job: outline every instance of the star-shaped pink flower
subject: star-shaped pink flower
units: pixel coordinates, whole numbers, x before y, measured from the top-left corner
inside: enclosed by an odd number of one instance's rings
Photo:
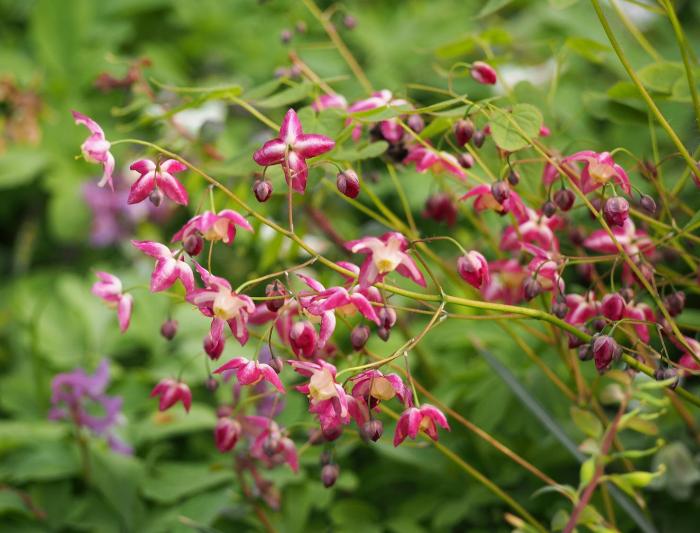
[[[317,134],[305,134],[295,111],[291,108],[286,114],[281,125],[278,137],[268,141],[252,156],[256,163],[262,166],[281,165],[285,174],[285,179],[293,190],[301,194],[305,192],[308,174],[306,159],[318,156],[333,149],[336,144],[333,140],[323,135]]]
[[[182,282],[188,294],[194,290],[194,277],[190,266],[182,259],[176,259],[170,249],[163,244],[151,241],[140,241],[132,240],[132,244],[137,248],[146,254],[156,259],[156,264],[151,279],[150,290],[153,292],[159,292],[167,289],[173,285],[179,278]]]
[[[284,393],[284,388],[276,372],[270,365],[249,360],[243,357],[237,357],[215,370],[214,373],[220,373],[225,374],[235,373],[240,384],[245,385],[254,385],[264,380],[272,384],[279,392]]]
[[[138,203],[146,199],[152,191],[156,188],[160,189],[164,194],[174,202],[183,205],[188,205],[188,194],[184,187],[173,175],[174,174],[188,169],[183,163],[174,159],[170,159],[158,165],[152,161],[147,159],[143,159],[135,162],[129,168],[138,172],[141,176],[131,187],[127,203],[132,204]]]

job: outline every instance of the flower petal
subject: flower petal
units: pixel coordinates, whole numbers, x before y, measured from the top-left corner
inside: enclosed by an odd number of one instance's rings
[[[155,172],[147,172],[140,177],[131,187],[127,201],[128,204],[134,204],[139,203],[147,198],[155,186]]]
[[[188,203],[188,193],[182,184],[171,174],[167,172],[162,171],[157,174],[156,180],[158,185],[169,198],[176,203],[186,206]]]
[[[258,150],[254,153],[253,158],[256,163],[262,166],[268,166],[278,164],[283,161],[287,145],[280,139],[273,139],[268,141]]]
[[[302,126],[295,111],[293,109],[289,109],[285,115],[279,131],[279,137],[285,144],[290,145],[294,144],[298,136],[302,134]]]
[[[323,135],[317,134],[301,134],[296,140],[293,145],[293,151],[297,152],[304,159],[318,156],[331,150],[335,147],[335,141]]]

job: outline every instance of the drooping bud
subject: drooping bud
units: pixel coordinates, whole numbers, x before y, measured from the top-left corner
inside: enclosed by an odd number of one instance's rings
[[[624,298],[618,293],[611,293],[604,296],[601,303],[601,309],[603,316],[613,321],[618,321],[622,319],[626,305]]]
[[[569,238],[574,246],[582,246],[585,239],[585,235],[582,229],[578,226],[571,229],[569,233]]]
[[[464,255],[458,258],[457,264],[460,277],[468,283],[477,289],[481,288],[484,284],[488,284],[490,280],[490,275],[488,263],[482,254],[473,250],[468,252]]]
[[[675,378],[668,387],[673,390],[679,385],[680,377],[677,370],[673,368],[658,367],[654,373],[654,378],[658,381],[663,381],[668,379]]]
[[[283,285],[279,281],[275,280],[274,282],[267,285],[265,291],[266,297],[275,299],[265,300],[266,306],[271,312],[276,312],[284,305],[285,301],[286,292]]]
[[[482,84],[491,85],[495,84],[497,81],[497,75],[495,70],[491,66],[484,62],[480,61],[473,62],[470,73],[473,79]]]
[[[567,314],[569,309],[565,299],[559,296],[552,305],[552,313],[559,318],[563,319]]]
[[[387,329],[391,329],[395,325],[397,318],[396,312],[393,308],[387,307],[382,307],[378,313],[378,317],[382,326]]]
[[[475,131],[472,137],[472,145],[473,145],[477,148],[481,148],[483,145],[485,141],[486,136],[484,132],[480,130],[476,130],[478,131]]]
[[[527,301],[532,300],[542,292],[542,285],[537,279],[533,277],[529,277],[524,281],[523,286],[524,296]]]
[[[377,334],[379,338],[385,342],[389,340],[390,334],[390,329],[383,327],[379,327],[377,330]]]
[[[225,345],[225,341],[223,336],[216,338],[213,337],[209,334],[207,334],[204,339],[203,346],[206,354],[213,360],[217,360],[221,355],[224,349]]]
[[[322,429],[322,433],[323,437],[327,442],[331,442],[337,440],[342,434],[342,426],[338,425],[324,429]]]
[[[575,194],[571,190],[567,189],[560,189],[555,192],[554,197],[554,201],[561,210],[565,212],[570,210],[574,204],[575,200]]]
[[[355,351],[360,351],[365,345],[368,339],[370,334],[370,328],[366,325],[359,325],[352,329],[350,338],[351,344]]]
[[[280,357],[275,356],[271,357],[271,358],[267,364],[278,374],[281,373],[282,370],[284,366],[283,361]]]
[[[289,333],[289,339],[290,345],[294,353],[299,357],[311,358],[315,354],[318,337],[313,325],[308,321],[299,321],[293,325]]]
[[[324,465],[321,471],[321,480],[325,488],[329,488],[333,486],[339,476],[339,467],[336,463]]]
[[[253,191],[256,198],[259,202],[263,203],[267,201],[271,197],[273,190],[272,183],[268,180],[262,180],[258,179],[260,180],[256,180],[253,186]]]
[[[604,372],[609,368],[613,361],[620,358],[622,351],[615,339],[607,335],[598,335],[592,343],[592,350],[596,368],[600,372]]]
[[[160,206],[163,200],[164,196],[160,189],[156,187],[150,193],[148,197],[150,202],[156,207]]]
[[[520,181],[520,177],[519,173],[515,170],[511,169],[508,174],[507,179],[508,183],[512,186],[516,186],[518,185]]]
[[[213,392],[214,392],[218,389],[219,383],[215,378],[211,377],[207,378],[209,379],[206,379],[204,384],[208,391]]]
[[[597,332],[601,331],[606,327],[606,323],[605,319],[598,317],[593,320],[591,324],[592,329]]]
[[[461,119],[456,122],[453,127],[453,132],[458,146],[463,146],[469,142],[472,138],[475,132],[475,128],[473,122],[468,119]]]
[[[494,182],[491,186],[491,193],[496,201],[501,204],[510,197],[510,189],[505,181],[501,180]]]
[[[292,39],[293,35],[290,29],[283,29],[280,33],[280,41],[284,44],[288,44]]]
[[[607,223],[611,225],[622,226],[629,216],[629,203],[624,197],[616,196],[606,200],[603,209],[603,214]]]
[[[421,133],[425,126],[425,123],[421,115],[417,114],[410,114],[406,120],[406,124],[416,133]]]
[[[547,217],[551,217],[556,213],[557,207],[554,202],[550,201],[546,201],[542,206],[542,210],[543,214]]]
[[[202,250],[204,245],[204,241],[202,236],[199,232],[195,232],[188,235],[183,241],[183,250],[191,256],[197,256]]]
[[[423,212],[423,216],[439,222],[443,222],[450,226],[454,225],[457,217],[457,209],[448,193],[438,193],[430,196],[426,201],[425,208]]]
[[[347,30],[353,30],[357,25],[357,19],[353,16],[348,14],[344,17],[343,22],[343,24]]]
[[[664,305],[672,317],[679,315],[683,310],[685,306],[686,296],[683,291],[678,291],[669,295],[664,298]]]
[[[360,187],[359,178],[353,169],[348,169],[338,173],[336,182],[337,188],[342,194],[350,198],[356,198],[360,191]]]
[[[643,209],[648,213],[652,215],[655,214],[657,208],[656,204],[654,200],[651,196],[644,194],[640,200],[640,204]]]
[[[215,440],[216,445],[220,452],[226,452],[232,450],[237,443],[242,430],[241,426],[239,422],[230,418],[219,418],[216,424],[214,432]]]
[[[468,153],[462,153],[456,158],[460,166],[465,169],[471,169],[474,165],[474,159],[472,155]]]
[[[161,325],[160,332],[163,337],[168,340],[172,340],[176,334],[178,329],[178,322],[172,319],[168,319]]]
[[[383,424],[380,420],[376,419],[372,419],[364,423],[360,431],[362,437],[366,440],[374,442],[378,441],[381,436],[383,432]]]

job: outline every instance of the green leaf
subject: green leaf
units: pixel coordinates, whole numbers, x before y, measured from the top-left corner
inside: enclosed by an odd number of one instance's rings
[[[0,455],[9,450],[22,446],[40,442],[57,441],[66,435],[67,431],[67,427],[59,423],[39,421],[0,421]]]
[[[516,104],[510,112],[498,108],[491,116],[490,122],[492,135],[496,143],[501,149],[509,151],[515,151],[529,146],[531,138],[536,138],[543,121],[542,115],[537,108],[529,104]]]
[[[0,489],[0,516],[11,514],[19,514],[30,515],[29,511],[20,496],[17,492],[9,489]]]
[[[598,438],[602,435],[603,429],[602,423],[591,413],[574,406],[570,407],[570,414],[575,425],[586,435],[594,438]]]
[[[610,51],[610,47],[592,39],[581,37],[568,37],[565,42],[565,46],[575,53],[588,60],[594,63],[599,64],[603,62],[606,54]]]
[[[481,9],[475,17],[477,19],[484,18],[497,12],[512,2],[512,0],[488,0]]]
[[[257,101],[254,105],[264,108],[274,108],[286,106],[304,99],[310,94],[313,89],[313,85],[309,82],[305,81],[304,82],[279,92],[262,100]]]
[[[43,442],[10,455],[0,464],[0,479],[13,483],[25,483],[31,481],[44,481],[62,479],[75,476],[80,470],[80,462],[77,449],[73,442]]]
[[[47,154],[40,150],[34,148],[19,146],[14,146],[0,156],[0,189],[5,189],[19,186],[29,182],[47,165],[48,161]]]
[[[206,464],[198,463],[165,463],[157,466],[152,474],[142,480],[141,487],[144,496],[159,503],[171,504],[185,497],[200,493],[222,484],[232,482],[234,478],[232,470],[217,470]]]
[[[684,77],[684,69],[681,63],[663,61],[650,64],[640,69],[637,73],[644,86],[654,91],[669,94],[671,93],[674,85],[680,78]]]
[[[579,487],[582,488],[588,485],[592,479],[595,472],[596,464],[596,460],[593,456],[582,463],[580,469],[580,478]]]
[[[335,159],[343,161],[355,161],[377,157],[383,154],[388,148],[388,143],[385,141],[377,141],[360,148],[351,147],[340,149],[331,153],[331,156]]]
[[[139,445],[146,442],[170,438],[177,435],[187,434],[196,432],[213,430],[216,423],[216,417],[211,407],[195,403],[188,414],[182,409],[172,409],[163,413],[158,412],[153,414],[139,423],[134,431],[135,441]]]
[[[424,129],[420,134],[421,139],[428,139],[444,132],[450,128],[453,122],[447,118],[443,117],[438,117],[431,121]]]

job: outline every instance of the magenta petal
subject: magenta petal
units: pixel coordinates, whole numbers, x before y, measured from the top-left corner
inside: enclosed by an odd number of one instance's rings
[[[373,307],[367,298],[361,294],[355,293],[350,296],[350,299],[354,305],[363,316],[379,325],[380,325],[380,321]]]
[[[295,111],[293,109],[289,109],[285,115],[280,128],[279,137],[285,144],[290,145],[294,144],[298,136],[302,134],[302,126]]]
[[[233,210],[227,209],[219,212],[219,217],[223,217],[229,219],[232,223],[252,232],[253,230],[252,226],[244,216]]]
[[[259,364],[259,370],[263,375],[265,380],[271,383],[276,389],[282,393],[286,392],[277,374],[272,367],[266,364]]]
[[[323,348],[332,335],[335,329],[336,325],[336,320],[334,312],[330,311],[323,313],[321,319],[321,323],[320,327],[319,334],[318,348]]]
[[[237,357],[228,362],[216,369],[213,373],[220,374],[229,371],[237,370],[248,363],[250,361],[246,358],[242,357]]]
[[[154,172],[148,172],[141,176],[131,187],[127,201],[128,204],[135,204],[145,200],[154,188],[155,186],[155,177]]]
[[[301,194],[305,193],[308,173],[308,167],[304,159],[295,152],[292,151],[287,154],[287,160],[288,166],[286,170],[289,185],[291,186],[293,190]]]
[[[287,145],[280,139],[273,139],[268,141],[258,150],[254,153],[253,158],[256,163],[262,166],[268,166],[278,164],[283,161]]]
[[[130,169],[135,171],[142,175],[143,175],[156,169],[156,165],[153,161],[146,159],[142,159],[136,161],[130,165]]]
[[[296,140],[293,146],[293,150],[299,154],[304,159],[317,156],[332,150],[335,146],[335,141],[323,135],[317,134],[301,134]]]
[[[95,134],[99,134],[104,139],[104,133],[101,127],[93,120],[87,116],[83,114],[76,111],[71,111],[76,124],[83,125],[87,127],[91,133]]]
[[[187,294],[188,293],[194,290],[194,276],[191,268],[188,264],[181,260],[177,260],[177,266],[178,276],[186,290]]]
[[[157,181],[158,185],[171,200],[181,205],[188,205],[188,195],[183,185],[173,176],[167,172],[161,171],[157,177]]]
[[[118,304],[118,318],[120,331],[123,333],[128,329],[130,322],[133,304],[133,298],[131,294],[126,294],[121,297]]]
[[[106,159],[103,164],[103,176],[97,186],[102,187],[107,184],[108,184],[111,190],[114,191],[112,177],[115,166],[115,161],[113,156],[110,152],[106,152]]]
[[[168,159],[160,165],[160,169],[164,172],[172,174],[180,172],[187,170],[187,166],[181,162],[177,160],[173,159]]]
[[[157,258],[171,258],[172,256],[170,249],[166,246],[160,243],[152,241],[140,241],[132,240],[131,242],[133,246],[134,246],[146,254],[152,257]]]
[[[159,292],[165,290],[174,284],[178,277],[178,273],[176,261],[173,259],[159,259],[156,263],[156,265],[152,274],[150,288],[151,292]]]

